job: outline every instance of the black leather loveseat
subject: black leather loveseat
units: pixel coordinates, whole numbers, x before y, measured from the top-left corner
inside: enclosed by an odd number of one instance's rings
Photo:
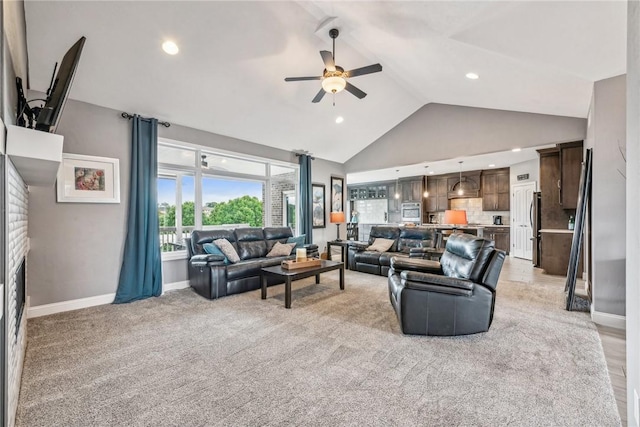
[[[425,250],[436,248],[438,241],[438,235],[435,229],[430,228],[408,227],[380,226],[373,226],[370,233],[369,244],[365,246],[354,244],[349,246],[349,252],[348,257],[349,269],[357,271],[387,276],[390,266],[391,258],[395,256],[405,257],[414,256],[422,256]],[[385,252],[367,251],[366,247],[374,243],[376,238],[380,238],[394,240],[393,244],[389,250]]]
[[[493,241],[467,234],[453,234],[448,239],[444,253],[439,262],[419,259],[393,257],[388,278],[389,295],[391,303],[396,312],[403,333],[423,335],[461,335],[478,333],[487,331],[492,321],[495,303],[495,291],[506,253],[495,249]]]
[[[296,256],[266,258],[267,254],[277,242],[286,243],[288,238],[293,236],[292,231],[289,227],[275,227],[253,228],[240,228],[233,230],[194,230],[190,239],[185,239],[189,257],[188,270],[190,286],[199,294],[210,299],[214,299],[229,295],[255,290],[261,288],[261,268],[271,266],[278,265],[284,260]],[[218,239],[225,239],[229,241],[240,257],[240,261],[232,264],[225,264],[223,256],[207,254],[203,249],[203,245]],[[307,249],[307,256],[316,258],[318,254],[317,245],[309,244],[302,246]],[[277,283],[272,278],[268,285]]]

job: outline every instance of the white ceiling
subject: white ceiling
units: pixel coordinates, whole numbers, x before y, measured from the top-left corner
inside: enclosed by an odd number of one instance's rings
[[[515,2],[503,1],[444,2],[344,2],[340,1],[224,2],[138,1],[122,2],[26,1],[26,15],[31,89],[46,90],[54,64],[81,35],[88,37],[70,98],[125,111],[150,115],[179,124],[287,150],[304,149],[321,158],[343,163],[428,102],[433,102],[586,118],[594,81],[625,73],[626,1]],[[318,51],[332,49],[327,30],[335,26],[342,31],[336,46],[336,62],[347,70],[379,62],[383,72],[354,78],[350,82],[369,94],[362,101],[345,92],[336,95],[334,108],[328,95],[318,105],[310,102],[321,86],[318,81],[284,82],[284,77],[321,75],[323,67]],[[162,41],[173,38],[181,49],[177,56],[169,56],[161,50]],[[470,70],[481,75],[476,82],[463,77]],[[346,120],[338,126],[334,119],[341,114]]]

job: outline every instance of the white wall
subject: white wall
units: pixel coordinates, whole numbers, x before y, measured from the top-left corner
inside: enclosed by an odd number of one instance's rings
[[[515,147],[532,147],[548,144],[583,140],[586,133],[586,119],[566,117],[440,104],[427,104],[345,163],[347,173],[408,165],[429,161],[445,160],[461,156],[465,157],[489,153],[507,151]]]
[[[585,146],[592,149],[591,246],[592,257],[591,270],[594,320],[602,313],[618,316],[625,316],[625,275],[626,249],[619,238],[627,235],[625,222],[626,196],[625,192],[626,180],[626,164],[624,158],[626,151],[626,76],[623,75],[595,82],[590,112]]]
[[[634,420],[634,390],[640,391],[640,236],[640,223],[637,216],[640,211],[640,198],[637,193],[640,186],[640,2],[629,0],[628,4],[627,47],[627,62],[626,115],[627,119],[626,130],[627,149],[626,222],[626,252],[627,256],[626,271],[626,331],[627,400],[627,417],[629,425],[638,425],[638,420]]]
[[[536,182],[536,192],[539,188],[539,159],[535,159],[531,160],[510,166],[510,185],[527,183],[530,182]],[[529,174],[529,178],[525,180],[520,181],[516,180],[518,175],[523,175],[525,174]]]

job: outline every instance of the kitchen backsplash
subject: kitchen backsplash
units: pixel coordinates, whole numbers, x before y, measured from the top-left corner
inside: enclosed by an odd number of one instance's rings
[[[388,209],[388,204],[387,199],[367,199],[363,200],[356,200],[354,204],[355,211],[358,211],[358,222],[363,223],[379,224],[387,222],[388,218],[386,217]]]
[[[450,209],[455,210],[466,210],[468,223],[475,224],[493,224],[493,215],[502,215],[502,224],[506,225],[510,224],[510,211],[482,211],[482,198],[461,198],[450,200]],[[443,223],[444,217],[444,212],[440,212],[436,214],[436,219],[438,223]],[[424,222],[429,221],[426,217]]]

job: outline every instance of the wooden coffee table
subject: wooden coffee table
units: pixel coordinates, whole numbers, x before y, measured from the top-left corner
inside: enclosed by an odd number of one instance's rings
[[[320,284],[320,274],[329,271],[336,270],[340,270],[339,279],[340,289],[344,291],[344,263],[326,260],[323,260],[320,266],[311,267],[291,270],[285,269],[280,266],[266,267],[261,269],[261,299],[267,299],[267,277],[274,276],[284,280],[285,284],[285,308],[289,309],[291,306],[291,285],[292,281],[315,276],[315,283]]]

